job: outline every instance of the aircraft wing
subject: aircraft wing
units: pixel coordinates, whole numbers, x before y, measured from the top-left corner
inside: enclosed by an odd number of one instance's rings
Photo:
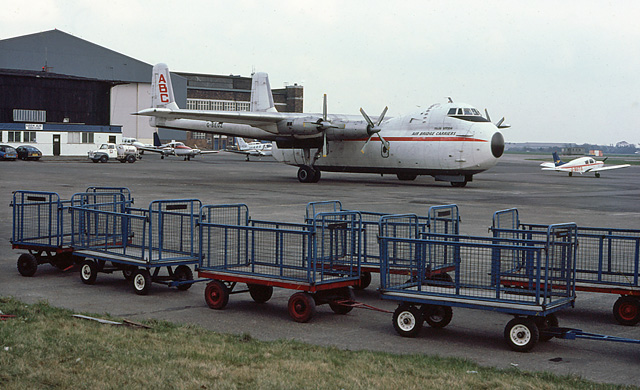
[[[148,108],[135,113],[135,115],[149,116],[167,119],[186,119],[219,122],[242,124],[258,127],[268,125],[272,125],[291,116],[282,113],[274,112],[227,111],[215,111],[195,110],[179,109],[157,108]]]
[[[589,170],[589,172],[595,172],[607,170],[616,169],[627,167],[631,166],[629,165],[631,164],[625,164],[621,165],[616,165],[608,166],[604,166],[600,168]]]
[[[541,167],[550,168],[555,168],[555,164],[552,162],[544,162],[540,164]]]
[[[203,151],[201,150],[199,154],[212,154],[219,153],[219,151],[217,150],[207,151]]]
[[[239,154],[242,154],[244,155],[251,154],[247,151],[235,150],[231,149],[226,149],[223,151],[228,152]]]
[[[152,147],[138,147],[139,150],[143,150],[149,152],[158,153],[166,155],[168,154],[166,150]]]

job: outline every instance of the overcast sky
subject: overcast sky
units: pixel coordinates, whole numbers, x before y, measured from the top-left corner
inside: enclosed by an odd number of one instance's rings
[[[304,86],[305,112],[321,112],[323,93],[328,94],[329,113],[356,114],[361,106],[372,116],[389,106],[388,116],[403,115],[438,102],[446,102],[447,96],[483,110],[487,108],[494,122],[504,116],[512,128],[504,131],[506,142],[564,142],[614,144],[620,141],[640,144],[640,1],[358,1],[340,0],[225,1],[57,0],[0,1],[0,39],[57,29],[148,63],[166,62],[175,71],[250,76],[253,70],[268,72],[273,89],[295,82]]]

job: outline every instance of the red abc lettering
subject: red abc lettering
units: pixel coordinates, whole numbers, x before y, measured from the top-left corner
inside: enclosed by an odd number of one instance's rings
[[[159,84],[159,91],[162,92],[166,93],[167,92],[167,88],[166,84]]]
[[[158,79],[159,83],[163,82],[166,83],[166,81],[163,74],[160,74],[159,81]]]
[[[166,94],[161,94],[160,97],[161,102],[166,103],[170,102],[169,101],[168,95]]]

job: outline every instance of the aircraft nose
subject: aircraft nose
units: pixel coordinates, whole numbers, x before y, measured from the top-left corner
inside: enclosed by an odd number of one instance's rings
[[[505,144],[503,135],[499,132],[497,132],[492,136],[491,143],[491,150],[494,157],[497,158],[501,157],[503,155]]]

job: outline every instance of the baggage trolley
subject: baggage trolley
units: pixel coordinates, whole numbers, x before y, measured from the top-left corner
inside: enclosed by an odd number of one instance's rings
[[[380,217],[390,214],[385,213],[357,210],[353,210],[361,213],[363,229],[361,260],[361,280],[353,287],[357,290],[365,289],[370,285],[372,278],[372,273],[380,273],[380,260],[378,238],[378,228]],[[428,232],[448,234],[459,234],[459,225],[460,219],[457,205],[430,206],[426,217],[418,217],[419,225],[419,230],[416,234],[423,232]],[[339,200],[311,202],[307,204],[305,220],[310,221],[317,212],[327,212],[346,211]],[[447,272],[452,271],[452,264],[441,264],[440,266],[425,270],[427,277],[438,279],[448,279]]]
[[[623,325],[634,325],[640,322],[640,282],[639,278],[640,254],[640,230],[599,227],[588,227],[578,226],[577,231],[579,243],[577,250],[576,269],[576,281],[575,290],[620,295],[613,307],[613,315],[617,322]],[[513,208],[495,212],[491,229],[495,237],[508,237],[529,239],[544,232],[548,225],[540,224],[525,224],[520,221],[518,210]],[[514,271],[513,277],[502,282],[515,286],[524,282],[520,271],[525,265],[517,263],[513,265]],[[564,288],[564,285],[554,285],[553,288]]]
[[[160,283],[186,291],[193,282],[193,272],[189,266],[198,262],[198,247],[197,224],[201,202],[195,199],[158,200],[151,202],[147,209],[133,208],[125,195],[120,193],[78,193],[72,197],[69,208],[71,213],[72,235],[72,242],[76,255],[85,257],[80,270],[80,276],[83,284],[95,284],[98,272],[109,273],[121,271],[126,279],[130,280],[135,294],[147,295],[152,283]],[[163,266],[167,271],[167,275],[159,274]],[[86,201],[93,198],[100,201]]]
[[[360,277],[361,218],[358,212],[336,212],[316,214],[311,222],[306,224],[251,220],[247,206],[243,204],[227,205],[207,205],[202,208],[200,226],[200,258],[198,276],[211,280],[205,288],[205,301],[211,309],[222,309],[227,305],[230,294],[248,292],[256,303],[265,303],[271,298],[274,287],[296,290],[288,302],[288,312],[294,321],[307,323],[313,316],[317,305],[328,304],[336,314],[345,314],[352,310],[352,290],[348,287],[356,285]],[[234,290],[239,283],[247,284],[247,290]]]
[[[14,192],[11,204],[12,210],[12,232],[11,241],[13,249],[24,249],[29,252],[20,255],[17,262],[17,267],[20,274],[24,276],[33,276],[36,272],[39,265],[48,263],[63,271],[82,262],[82,258],[74,255],[74,249],[71,244],[71,227],[69,211],[70,200],[62,200],[58,193],[43,191],[26,191],[20,190]],[[128,189],[119,187],[89,187],[86,191],[87,193],[108,192],[118,192],[124,194],[129,202],[133,202]],[[91,197],[86,199],[91,202]]]
[[[544,240],[521,240],[424,233],[418,239],[392,236],[395,224],[418,226],[416,215],[381,216],[380,223],[381,285],[380,290],[382,299],[397,300],[399,304],[393,315],[393,326],[401,336],[414,337],[419,333],[424,321],[433,327],[440,328],[448,325],[452,318],[452,306],[502,312],[515,316],[505,327],[504,336],[510,347],[517,351],[528,351],[540,340],[547,340],[555,336],[544,331],[557,326],[556,312],[573,305],[575,298],[574,284],[576,235],[576,224],[561,224],[549,226]],[[501,282],[502,274],[510,269],[514,258],[525,258],[530,261],[535,277],[530,284],[516,287],[504,286]],[[450,281],[426,279],[424,269],[441,256],[449,256],[455,265]],[[566,286],[561,291],[544,287],[560,282]],[[402,272],[394,272],[394,268],[402,268],[415,277],[407,278]]]

